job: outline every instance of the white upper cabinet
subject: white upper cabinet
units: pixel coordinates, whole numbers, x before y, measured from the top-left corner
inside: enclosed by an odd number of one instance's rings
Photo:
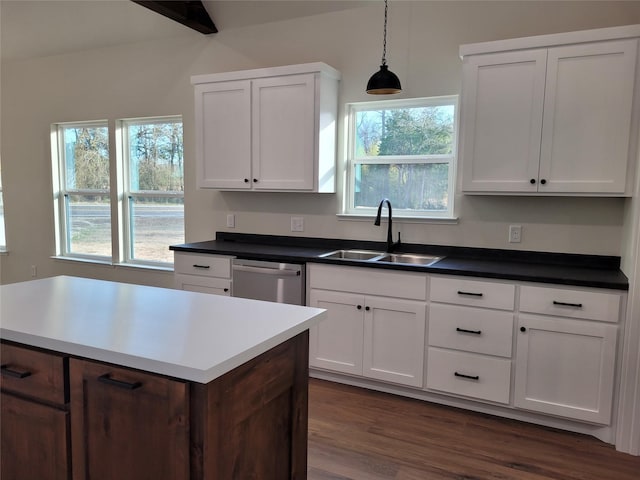
[[[466,58],[463,67],[464,88],[462,99],[463,144],[462,148],[464,191],[536,192],[540,151],[540,139],[542,127],[542,111],[544,96],[546,49],[473,56]]]
[[[634,108],[634,95],[640,26],[614,28],[463,46],[463,72],[461,153],[463,190],[468,193],[599,195],[623,196],[629,193],[634,171],[632,160],[636,151],[637,136],[633,127],[638,121]]]
[[[323,63],[306,64],[191,77],[195,92],[197,187],[226,190],[296,191],[330,193],[335,192],[335,171],[337,103],[339,72]]]

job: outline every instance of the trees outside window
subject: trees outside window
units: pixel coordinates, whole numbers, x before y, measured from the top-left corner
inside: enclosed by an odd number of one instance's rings
[[[349,119],[349,140],[347,196],[349,200],[345,213],[351,214],[374,215],[378,205],[383,198],[389,198],[398,216],[419,217],[451,217],[453,213],[453,197],[457,127],[457,96],[403,100],[395,100],[352,104],[348,105]]]

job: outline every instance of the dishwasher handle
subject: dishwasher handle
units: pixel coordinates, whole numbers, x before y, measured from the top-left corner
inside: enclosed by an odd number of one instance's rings
[[[268,275],[279,276],[300,276],[301,274],[300,270],[281,269],[277,269],[261,267],[250,266],[242,265],[233,265],[233,270],[236,271],[248,272]]]

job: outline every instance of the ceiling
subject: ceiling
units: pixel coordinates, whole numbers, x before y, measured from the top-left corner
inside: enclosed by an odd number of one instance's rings
[[[0,0],[0,54],[3,61],[55,55],[76,51],[185,35],[203,35],[189,28],[128,0]],[[220,32],[230,29],[332,12],[371,4],[374,0],[337,1],[331,0],[226,0],[221,1],[203,0],[203,4]]]

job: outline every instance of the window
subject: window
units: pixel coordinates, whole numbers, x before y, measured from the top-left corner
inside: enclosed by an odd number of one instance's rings
[[[58,181],[54,188],[57,199],[57,217],[60,228],[58,234],[59,254],[66,256],[74,256],[105,261],[111,260],[112,254],[109,143],[107,122],[87,122],[75,124],[61,124],[57,126],[57,135]]]
[[[182,125],[180,118],[166,118],[149,120],[126,120],[121,123],[124,149],[124,162],[128,167],[125,173],[125,189],[124,218],[128,219],[125,229],[126,262],[173,262],[173,254],[167,247],[172,244],[184,243],[184,191]]]
[[[2,185],[1,168],[0,164],[0,252],[6,252],[6,241],[5,228],[4,213],[3,194]]]
[[[105,262],[164,266],[173,262],[173,256],[168,247],[172,244],[184,242],[184,199],[182,122],[180,117],[162,117],[118,121],[112,144],[116,146],[116,153],[109,150],[111,132],[106,121],[57,124],[52,127],[52,150],[54,158],[54,196],[57,231],[57,256]]]
[[[356,103],[348,105],[348,153],[347,157],[348,175],[345,213],[355,215],[375,215],[381,199],[388,198],[393,206],[394,216],[424,218],[451,218],[453,214],[457,126],[457,96],[427,98]]]

